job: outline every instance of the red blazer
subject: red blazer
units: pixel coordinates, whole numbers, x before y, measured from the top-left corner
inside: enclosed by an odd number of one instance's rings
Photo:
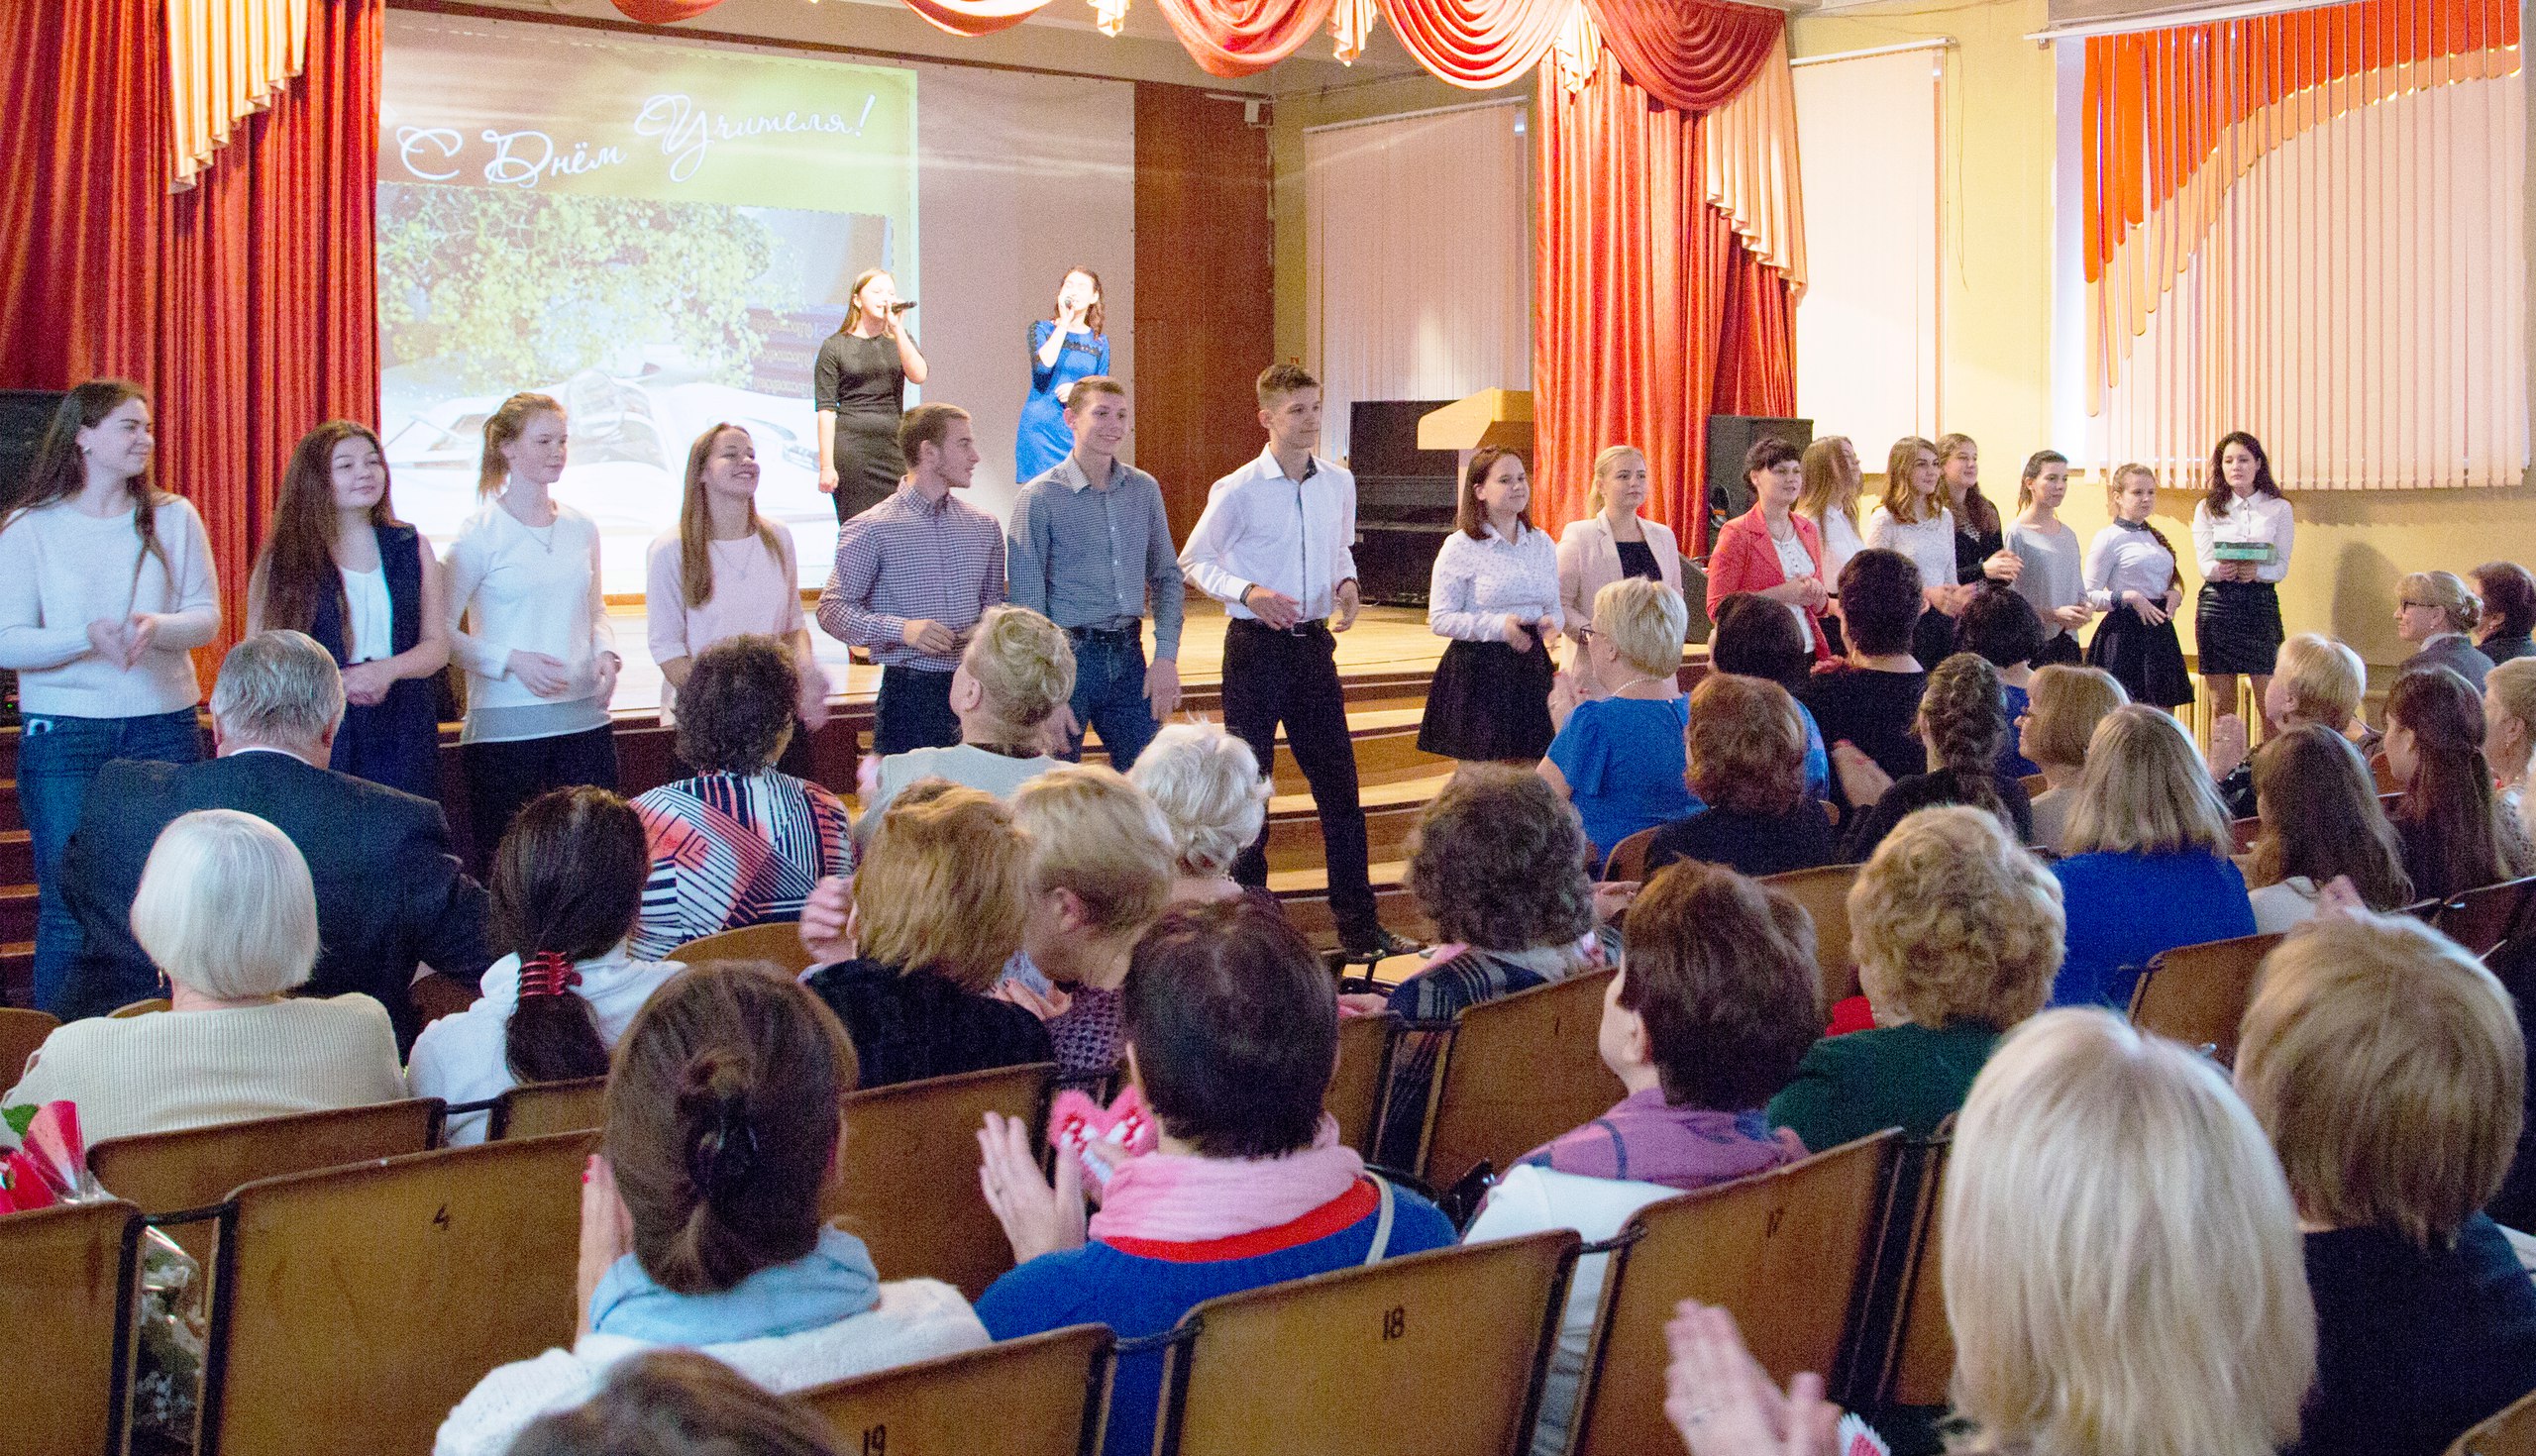
[[[1708,567],[1707,605],[1712,618],[1721,602],[1729,595],[1780,586],[1787,579],[1758,505],[1724,525],[1711,554]],[[1791,511],[1790,519],[1798,538],[1814,564],[1815,574],[1828,587],[1833,583],[1825,576],[1819,529],[1813,521]],[[1829,659],[1830,650],[1817,613],[1808,615],[1813,648],[1818,659]]]

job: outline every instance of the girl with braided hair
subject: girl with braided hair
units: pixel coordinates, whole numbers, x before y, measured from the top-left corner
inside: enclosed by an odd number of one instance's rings
[[[1998,761],[2009,739],[2002,685],[1996,669],[1982,657],[1969,652],[1951,656],[1932,674],[1918,713],[1917,733],[1927,753],[1928,772],[1891,781],[1871,760],[1846,742],[1834,749],[1834,762],[1850,801],[1859,808],[1844,835],[1843,860],[1862,863],[1896,824],[1913,810],[1940,804],[1963,804],[1994,813],[2022,845],[2033,840],[2031,805],[2020,781],[2000,772]]]

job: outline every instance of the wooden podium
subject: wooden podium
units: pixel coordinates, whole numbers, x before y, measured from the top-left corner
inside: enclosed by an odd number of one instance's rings
[[[1472,454],[1490,446],[1522,452],[1529,464],[1534,446],[1533,397],[1530,390],[1487,388],[1420,417],[1417,444],[1422,451],[1457,451],[1455,474],[1456,500]]]

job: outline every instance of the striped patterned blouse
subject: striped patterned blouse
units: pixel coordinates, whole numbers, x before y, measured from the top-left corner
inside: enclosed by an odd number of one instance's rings
[[[683,780],[648,791],[631,801],[646,830],[653,861],[631,946],[634,956],[655,960],[695,938],[756,924],[797,920],[806,896],[821,878],[852,873],[846,806],[823,786],[773,771],[751,776],[713,774]]]

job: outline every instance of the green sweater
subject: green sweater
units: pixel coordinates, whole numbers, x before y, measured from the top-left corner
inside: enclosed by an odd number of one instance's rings
[[[1909,1023],[1821,1039],[1808,1050],[1791,1082],[1767,1104],[1769,1122],[1791,1129],[1810,1151],[1820,1152],[1897,1125],[1908,1138],[1930,1138],[1947,1116],[1959,1108],[1998,1038],[1997,1030],[1975,1023],[1957,1023],[1937,1031]]]

